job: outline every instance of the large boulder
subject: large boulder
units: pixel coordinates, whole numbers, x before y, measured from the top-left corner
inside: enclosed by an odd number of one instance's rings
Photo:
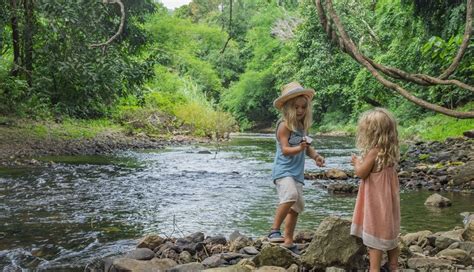
[[[434,194],[433,194],[429,197],[427,199],[424,204],[424,205],[428,206],[441,207],[446,207],[451,206],[451,200],[436,193]]]
[[[294,264],[300,264],[300,262],[296,256],[289,250],[277,245],[266,245],[257,256],[253,259],[253,261],[257,267],[266,266],[275,266],[287,268]]]
[[[348,269],[353,268],[358,268],[363,267],[364,263],[363,257],[366,253],[366,248],[360,239],[350,235],[351,221],[335,217],[326,217],[318,228],[312,241],[306,251],[301,258],[303,265],[308,268],[321,268],[334,266],[343,267]]]
[[[155,252],[152,250],[148,248],[138,248],[136,249],[131,251],[127,253],[124,257],[126,258],[138,260],[149,260],[155,257]]]
[[[155,258],[149,261],[137,260],[126,258],[116,258],[113,262],[111,267],[107,269],[107,271],[116,272],[131,272],[129,271],[138,272],[155,272],[164,271],[173,267],[177,265],[177,263],[170,259],[161,259]]]

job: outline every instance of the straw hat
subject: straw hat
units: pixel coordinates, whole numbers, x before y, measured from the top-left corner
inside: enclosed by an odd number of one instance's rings
[[[278,98],[274,100],[273,104],[277,109],[281,109],[286,101],[298,96],[303,95],[307,96],[310,100],[312,99],[315,93],[314,89],[306,88],[302,87],[298,82],[291,82],[291,83],[284,85],[281,90],[281,94]]]

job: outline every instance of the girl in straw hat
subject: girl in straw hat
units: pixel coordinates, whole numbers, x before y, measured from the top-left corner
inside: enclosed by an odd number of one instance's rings
[[[298,216],[303,211],[304,203],[302,192],[304,181],[304,166],[305,154],[314,160],[319,167],[324,166],[324,158],[317,153],[314,148],[310,146],[312,139],[307,134],[312,122],[312,116],[311,101],[315,93],[313,89],[303,88],[298,82],[292,82],[282,87],[281,95],[274,102],[274,106],[282,112],[282,117],[278,122],[276,128],[276,153],[272,171],[272,178],[276,186],[279,198],[279,203],[271,230],[268,236],[269,242],[283,242],[283,246],[297,253],[298,249],[293,243],[293,236]],[[283,237],[280,230],[280,226],[285,220],[285,232]]]

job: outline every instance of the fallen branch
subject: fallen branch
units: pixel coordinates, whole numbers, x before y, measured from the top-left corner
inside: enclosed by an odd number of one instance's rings
[[[122,0],[103,0],[103,3],[106,4],[118,4],[120,7],[121,16],[119,28],[117,32],[111,37],[106,42],[97,44],[91,44],[90,46],[91,48],[100,47],[104,47],[108,45],[118,37],[123,31],[124,26],[125,22],[125,11],[124,4],[120,1]]]

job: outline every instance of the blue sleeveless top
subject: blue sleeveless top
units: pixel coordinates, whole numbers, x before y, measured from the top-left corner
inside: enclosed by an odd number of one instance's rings
[[[304,184],[304,173],[305,151],[301,151],[301,152],[295,155],[291,155],[287,156],[283,155],[280,143],[276,135],[276,153],[273,166],[272,173],[272,178],[274,182],[278,179],[286,177],[292,177],[298,182]],[[306,136],[302,130],[298,130],[295,132],[291,132],[289,140],[290,146],[293,147],[299,145],[299,138]],[[277,132],[281,121],[277,122]]]

